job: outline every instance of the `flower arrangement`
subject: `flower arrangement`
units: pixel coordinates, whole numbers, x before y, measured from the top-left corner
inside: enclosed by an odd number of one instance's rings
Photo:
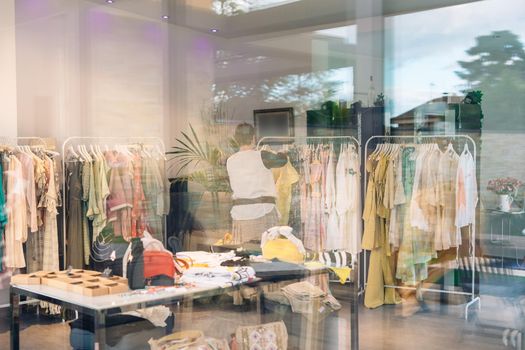
[[[515,178],[509,177],[503,178],[497,178],[489,181],[487,188],[488,190],[493,192],[499,195],[516,195],[517,191],[523,184],[523,182]]]

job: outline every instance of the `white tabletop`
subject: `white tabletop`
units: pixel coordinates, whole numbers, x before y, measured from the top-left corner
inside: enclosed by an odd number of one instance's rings
[[[200,286],[188,288],[184,287],[171,287],[149,293],[145,290],[141,290],[131,291],[124,293],[92,297],[66,291],[53,287],[42,285],[12,285],[21,290],[83,307],[84,308],[100,311],[118,307],[125,311],[131,311],[137,309],[136,304],[144,303],[159,302],[165,299],[179,298],[182,299],[186,296],[190,296],[197,293],[216,291],[223,289],[216,285]]]

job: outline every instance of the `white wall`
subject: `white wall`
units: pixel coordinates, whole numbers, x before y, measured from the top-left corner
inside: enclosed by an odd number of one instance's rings
[[[20,135],[53,137],[60,143],[70,136],[152,136],[165,137],[165,119],[166,109],[165,82],[168,71],[166,67],[167,24],[90,2],[76,1],[43,1],[46,12],[34,16],[34,9],[23,6],[23,2],[17,8],[17,25],[18,101],[18,128]]]
[[[17,82],[16,78],[15,21],[15,0],[4,0],[0,2],[0,136],[8,136],[12,137],[17,135],[17,97],[16,90]]]

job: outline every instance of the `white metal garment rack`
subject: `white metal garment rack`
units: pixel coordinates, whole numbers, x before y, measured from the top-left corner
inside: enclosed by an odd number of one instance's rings
[[[332,141],[337,140],[346,141],[353,144],[356,148],[357,153],[361,158],[361,149],[359,141],[355,137],[351,136],[302,136],[304,137],[296,136],[267,136],[260,139],[257,144],[257,148],[258,150],[262,149],[262,145],[271,141],[278,142],[284,142],[288,141],[291,143],[295,143],[296,141],[300,141],[306,143],[309,141],[318,141],[327,140],[329,144]],[[352,265],[355,266],[359,260],[357,256],[352,256]],[[353,277],[357,277],[357,282],[360,289],[359,275]],[[359,273],[359,269],[352,270]]]
[[[385,285],[385,288],[389,288],[411,290],[416,290],[428,292],[469,296],[470,300],[465,306],[465,319],[468,320],[468,310],[471,305],[478,303],[478,309],[482,308],[479,296],[476,295],[475,274],[476,266],[475,261],[476,225],[476,217],[469,228],[469,254],[472,270],[471,288],[470,292],[457,291],[431,288],[422,288],[405,286],[389,285]],[[471,144],[473,151],[472,153],[475,167],[477,170],[477,147],[475,142],[469,135],[456,135],[451,134],[447,135],[435,135],[393,136],[373,136],[369,138],[365,144],[365,163],[368,159],[368,149],[371,141],[376,140],[388,141],[382,143],[391,143],[391,141],[395,141],[412,140],[414,144],[424,140],[440,140],[444,141],[459,140],[464,140],[466,145]],[[367,253],[365,249],[363,252],[364,258],[364,283],[365,289],[367,284],[368,269],[367,262]],[[366,198],[367,180],[368,175],[366,170],[364,176],[363,190]]]
[[[162,139],[158,137],[116,137],[94,136],[74,136],[66,139],[62,145],[62,172],[63,170],[62,183],[63,195],[66,199],[67,185],[66,162],[67,164],[66,154],[70,147],[85,145],[89,146],[91,145],[106,146],[110,147],[122,145],[130,146],[131,145],[158,147],[161,153],[165,155],[165,145]],[[63,234],[64,240],[63,244],[64,254],[63,258],[64,268],[67,268],[66,240],[67,234],[67,216],[64,210],[63,221]],[[165,216],[163,224],[163,236],[164,244],[167,244],[167,219]]]
[[[352,291],[350,322],[351,345],[350,349],[355,350],[359,349],[359,344],[358,307],[358,302],[359,292],[361,288],[360,283],[360,269],[359,264],[360,258],[360,254],[356,255],[352,254],[352,269],[351,273]],[[278,142],[286,142],[295,143],[298,141],[304,143],[308,143],[308,141],[320,141],[327,140],[329,144],[332,141],[341,140],[342,142],[346,141],[354,144],[359,157],[359,161],[361,161],[361,146],[359,141],[353,136],[272,136],[268,136],[260,139],[257,144],[257,149],[260,150],[263,144],[271,141]]]
[[[25,137],[20,137],[0,136],[0,145],[21,146],[21,145],[28,146],[40,146],[46,149],[47,145],[46,141],[40,137],[35,137],[31,136]],[[20,302],[21,305],[26,304],[33,304],[39,302],[35,300],[28,300],[26,301]],[[10,307],[10,304],[1,304],[0,309],[6,308]]]

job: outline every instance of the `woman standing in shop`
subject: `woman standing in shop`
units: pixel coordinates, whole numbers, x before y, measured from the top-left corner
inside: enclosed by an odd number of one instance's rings
[[[255,135],[253,126],[246,123],[237,125],[234,137],[240,148],[238,152],[229,157],[227,161],[227,169],[232,190],[233,206],[231,210],[233,240],[235,244],[251,241],[260,241],[262,233],[272,227],[278,225],[279,215],[276,206],[277,191],[271,169],[283,167],[287,162],[287,156],[283,153],[274,153],[266,151],[256,151],[255,146]]]

